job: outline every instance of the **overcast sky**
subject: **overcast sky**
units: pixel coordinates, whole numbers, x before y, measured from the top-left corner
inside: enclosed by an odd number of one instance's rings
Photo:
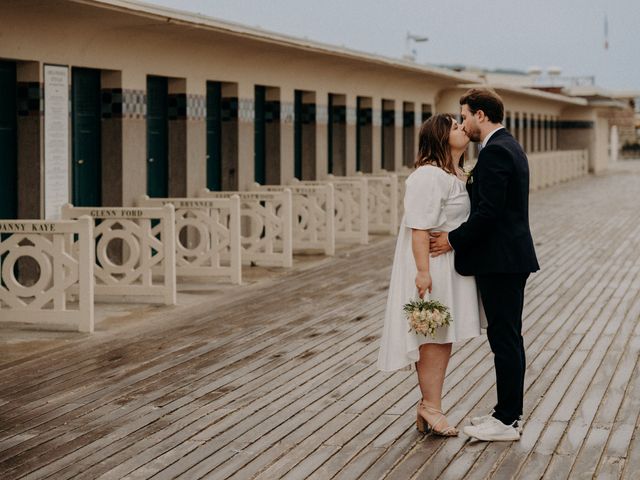
[[[401,57],[405,52],[406,31],[430,37],[428,42],[415,45],[418,63],[439,64],[459,64],[490,68],[526,70],[532,66],[561,68],[564,76],[595,76],[597,84],[606,88],[640,90],[640,0],[412,0],[146,0],[151,3],[194,12],[217,18],[294,36],[392,57]],[[608,19],[609,50],[605,50],[605,14]]]

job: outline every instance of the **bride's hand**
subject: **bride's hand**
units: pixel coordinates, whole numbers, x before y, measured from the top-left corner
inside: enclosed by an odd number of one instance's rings
[[[432,280],[429,271],[418,271],[415,280],[415,284],[418,290],[420,298],[423,298],[426,291],[429,291],[430,294],[432,290]]]

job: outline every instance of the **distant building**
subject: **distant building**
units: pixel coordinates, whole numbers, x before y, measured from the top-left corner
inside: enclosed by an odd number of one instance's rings
[[[640,91],[623,91],[607,90],[596,85],[596,80],[594,76],[562,76],[559,68],[551,67],[546,70],[536,67],[530,68],[528,72],[513,70],[488,70],[479,68],[458,65],[448,67],[456,72],[476,75],[482,81],[489,84],[504,84],[527,89],[534,89],[566,96],[585,99],[588,105],[598,112],[598,116],[607,120],[609,124],[610,133],[617,141],[619,153],[624,154],[627,149],[627,156],[640,157]],[[638,145],[637,149],[628,147]]]

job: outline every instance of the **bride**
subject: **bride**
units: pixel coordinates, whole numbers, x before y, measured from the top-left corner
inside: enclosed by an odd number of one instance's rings
[[[480,335],[480,308],[474,276],[461,276],[454,269],[454,251],[435,257],[429,257],[429,232],[449,232],[464,222],[469,215],[470,202],[466,187],[466,177],[461,167],[463,155],[470,140],[462,128],[451,115],[438,114],[425,121],[419,132],[419,149],[414,172],[407,178],[404,205],[405,212],[397,240],[377,365],[381,371],[393,371],[415,364],[422,398],[417,408],[417,429],[423,433],[430,431],[438,435],[455,436],[459,433],[454,426],[450,426],[442,412],[441,401],[444,379],[452,347],[452,342],[465,340]],[[438,300],[450,309],[452,320],[451,325],[437,329],[435,339],[411,332],[402,308],[404,304],[416,296]]]

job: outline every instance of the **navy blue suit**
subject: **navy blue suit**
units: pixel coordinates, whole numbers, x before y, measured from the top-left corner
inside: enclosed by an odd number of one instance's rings
[[[526,363],[523,339],[521,334],[525,284],[529,274],[539,269],[529,225],[528,211],[529,181],[528,159],[521,146],[505,128],[495,132],[482,150],[467,183],[471,201],[470,215],[467,221],[449,233],[449,241],[455,252],[455,268],[462,275],[475,275],[488,322],[487,336],[494,355],[498,401],[495,408],[494,416],[506,424],[511,424],[522,414],[524,379]]]

